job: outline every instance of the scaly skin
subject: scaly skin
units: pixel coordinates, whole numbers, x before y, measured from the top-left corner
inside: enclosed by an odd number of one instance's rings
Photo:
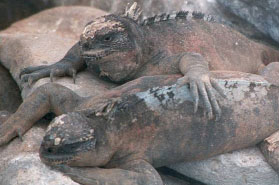
[[[222,94],[222,92],[213,78],[211,78],[210,71],[217,70],[237,71],[258,74],[263,66],[271,62],[279,61],[279,52],[271,48],[250,40],[241,34],[224,25],[203,19],[210,19],[210,17],[195,13],[180,12],[176,14],[157,16],[149,18],[142,22],[137,20],[139,10],[133,5],[125,16],[111,15],[102,16],[88,23],[81,35],[80,41],[72,47],[62,60],[50,66],[28,67],[21,73],[23,82],[32,82],[44,77],[62,76],[67,75],[74,76],[75,79],[76,72],[80,71],[87,67],[114,82],[121,83],[143,76],[147,76],[173,74],[180,74],[185,75],[178,82],[181,86],[190,81],[191,94],[194,98],[194,112],[197,111],[199,99],[203,100],[209,119],[215,115],[217,120],[221,116],[221,111],[213,89]]]
[[[104,96],[111,100],[103,109],[96,112],[89,108],[93,106],[100,107],[104,99],[96,98],[85,101],[77,106],[72,113],[64,114],[58,117],[50,124],[41,146],[40,153],[41,159],[46,163],[56,167],[68,175],[74,180],[82,184],[92,185],[99,184],[111,185],[115,184],[152,185],[163,185],[162,180],[154,168],[185,161],[200,160],[219,154],[254,145],[279,129],[278,105],[279,101],[278,95],[279,91],[278,86],[271,85],[259,76],[249,74],[233,73],[212,73],[215,77],[219,78],[219,84],[229,98],[219,100],[223,113],[219,121],[208,120],[201,110],[198,110],[197,115],[192,114],[193,100],[187,87],[179,87],[175,84],[178,76],[164,76],[144,77],[128,83]],[[85,169],[77,168],[83,166],[90,167]]]
[[[135,93],[144,92],[153,87],[174,84],[180,76],[165,76],[143,77],[129,82],[124,85],[103,93],[102,97],[81,98],[70,90],[60,85],[54,83],[50,83],[40,87],[26,99],[16,112],[5,121],[0,127],[0,145],[7,143],[15,136],[24,134],[35,122],[48,112],[54,112],[57,116],[71,112],[78,112],[68,115],[81,115],[81,120],[74,121],[75,117],[69,119],[69,122],[73,122],[77,123],[77,129],[72,129],[70,124],[66,130],[60,132],[68,132],[68,138],[63,139],[72,143],[76,139],[79,143],[82,133],[79,126],[87,125],[86,119],[93,116],[93,119],[108,118],[107,120],[103,119],[100,120],[101,125],[114,125],[119,129],[125,125],[121,125],[122,121],[116,121],[112,119],[110,111],[115,108],[114,104],[118,105],[122,95],[127,98],[126,103],[122,103],[120,109],[126,114],[117,118],[122,119],[127,123],[131,120],[130,124],[145,124],[144,120],[138,120],[137,116],[140,116],[146,109],[147,113],[150,109],[142,106],[142,101],[134,101]],[[276,123],[277,116],[273,119],[275,113],[273,109],[277,106],[268,104],[272,102],[276,104],[276,93],[268,93],[268,95],[263,97],[259,96],[254,97],[265,98],[259,102],[265,104],[261,106],[256,98],[251,107],[249,102],[246,104],[243,100],[234,102],[234,94],[238,94],[241,90],[237,89],[235,84],[227,83],[226,88],[232,92],[229,98],[223,101],[228,101],[235,106],[241,104],[239,109],[233,106],[229,106],[240,112],[238,116],[227,115],[232,111],[225,108],[221,120],[215,123],[206,119],[202,112],[202,108],[194,118],[190,112],[193,107],[191,101],[185,103],[179,104],[180,108],[169,110],[168,106],[163,106],[155,112],[151,111],[151,115],[144,116],[147,120],[158,116],[162,117],[162,123],[157,119],[153,119],[161,125],[164,121],[168,125],[168,129],[172,130],[172,124],[182,122],[181,126],[193,125],[190,129],[184,133],[187,138],[191,132],[191,137],[196,137],[189,140],[196,144],[191,147],[186,147],[189,157],[187,160],[200,159],[206,158],[216,154],[233,150],[238,149],[245,146],[252,145],[269,134],[275,129],[276,125],[269,124],[265,125],[265,129],[262,129],[260,120],[258,116],[262,119],[265,118],[270,118],[269,121]],[[127,134],[123,140],[118,140],[117,136],[111,140],[117,143],[113,146],[106,143],[107,149],[99,150],[101,155],[93,159],[102,161],[95,166],[104,165],[111,159],[104,154],[110,154],[111,149],[116,149],[118,145],[123,142],[128,148],[133,146],[133,138],[135,134],[141,134],[140,129],[131,129]],[[170,106],[176,106],[175,102],[172,104],[172,98],[180,94],[169,92],[166,97],[154,90],[145,98],[156,96],[157,99],[163,102],[165,98],[170,98],[170,101],[165,101]],[[276,76],[273,70],[277,70],[279,66],[278,63],[272,63],[266,67],[263,74],[266,79],[278,79],[279,75]],[[229,82],[231,77],[243,77],[253,82],[252,76],[248,74],[232,74],[231,76],[229,72],[224,72],[221,78],[227,78]],[[66,172],[70,175],[77,181],[82,182],[90,180],[84,177],[78,172]],[[74,147],[55,154],[53,160],[65,159],[65,154],[74,150]],[[208,135],[203,135],[203,132],[221,135],[225,138],[215,140],[209,140]],[[240,119],[244,111],[248,120],[240,122],[243,125],[236,125],[233,119]],[[231,129],[237,129],[238,138],[234,136],[234,132],[227,132]],[[255,91],[251,93],[254,95],[258,95],[259,92],[256,87],[252,86]],[[160,147],[153,154],[156,156],[162,153]],[[155,131],[153,126],[146,128],[149,133]],[[165,144],[163,149],[168,149],[168,141],[161,141]],[[265,116],[261,115],[258,108],[265,110]],[[186,92],[185,97],[191,98],[184,87],[180,87]],[[108,127],[100,132],[112,131]],[[92,157],[85,157],[84,160],[91,161]],[[181,136],[174,133],[171,137],[177,136],[177,140]],[[105,124],[108,120],[112,120],[113,124]],[[127,101],[132,98],[132,102],[137,104],[135,107],[133,103]],[[260,129],[256,132],[251,132],[255,128]],[[188,106],[187,110],[180,107],[183,106]],[[156,176],[156,182],[162,182]],[[77,138],[72,132],[74,130],[76,131]],[[172,119],[183,119],[178,122]],[[162,156],[165,162],[168,157]],[[265,89],[264,86],[259,85],[259,88]],[[50,145],[46,145],[45,148],[51,147],[52,142]],[[247,125],[246,123],[252,123],[256,125]],[[150,165],[147,165],[150,170],[153,169]],[[221,101],[221,108],[225,107]],[[224,143],[217,144],[223,140],[224,139]],[[84,163],[78,161],[80,166]],[[253,108],[253,113],[248,114]],[[249,133],[244,131],[249,128]],[[149,140],[144,143],[152,143]],[[157,142],[153,146],[159,146]],[[104,174],[97,169],[98,173]],[[142,178],[146,179],[144,173]],[[270,92],[275,92],[273,88]],[[168,115],[165,111],[170,111]],[[201,139],[202,135],[206,139]],[[174,142],[170,144],[176,146]],[[183,142],[179,147],[183,147]],[[233,122],[228,123],[229,119]],[[245,139],[236,140],[244,137]],[[139,115],[134,112],[138,111]],[[118,155],[123,156],[120,152]],[[76,146],[80,146],[78,142]],[[112,169],[112,174],[115,172]],[[105,170],[106,174],[109,172]],[[85,151],[81,151],[81,154]],[[73,156],[67,156],[70,158]],[[117,159],[112,161],[118,161]],[[120,180],[124,180],[122,177]],[[199,151],[200,149],[204,152]]]

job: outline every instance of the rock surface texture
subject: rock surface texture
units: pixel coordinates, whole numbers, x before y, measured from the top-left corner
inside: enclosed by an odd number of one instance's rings
[[[5,30],[0,33],[0,39],[3,44],[0,45],[0,60],[5,67],[10,70],[14,79],[20,86],[19,74],[20,70],[27,66],[48,65],[57,61],[64,56],[65,52],[78,40],[79,35],[82,31],[85,24],[94,17],[104,15],[105,12],[92,8],[78,7],[62,7],[45,11],[12,25],[9,29]],[[205,161],[183,164],[177,164],[170,167],[177,170],[181,173],[209,184],[216,185],[222,184],[227,185],[239,184],[250,185],[254,184],[259,185],[279,184],[279,179],[277,175],[265,161],[263,157],[259,152],[257,148],[252,148],[228,154],[225,154]],[[57,172],[51,170],[40,162],[37,154],[44,132],[46,124],[39,124],[33,128],[23,137],[24,143],[17,139],[13,140],[10,144],[4,147],[0,148],[0,184],[14,185],[19,184],[76,184],[66,177]],[[70,78],[59,78],[55,82],[62,84],[76,92],[82,96],[87,96],[100,93],[105,89],[112,87],[112,84],[104,84],[104,89],[97,89],[93,87],[98,83],[105,83],[99,81],[86,72],[78,73],[76,84],[74,84]],[[45,83],[50,81],[48,77],[37,82],[31,89],[28,86],[22,87],[22,96],[25,97],[36,88]],[[256,177],[262,177],[256,182]],[[226,171],[231,173],[225,173]]]
[[[241,21],[242,20],[244,21],[241,26],[249,26],[249,24],[253,26],[258,29],[258,30],[269,38],[275,40],[278,44],[279,42],[279,4],[277,0],[264,0],[266,1],[258,0],[229,0],[231,1],[225,0],[216,0],[218,3],[220,7],[224,8],[224,12],[230,13],[229,19],[234,18],[234,16],[239,17]]]
[[[277,173],[266,163],[263,156],[258,148],[254,147],[226,154],[220,155],[204,161],[177,164],[169,167],[187,176],[191,177],[204,183],[210,185],[233,185],[237,184],[246,185],[275,185],[279,184],[279,177]]]

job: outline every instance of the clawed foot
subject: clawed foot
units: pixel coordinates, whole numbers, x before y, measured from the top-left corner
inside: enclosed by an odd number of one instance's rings
[[[0,111],[0,146],[7,144],[10,140],[17,136],[19,137],[22,142],[23,140],[22,136],[23,134],[23,129],[14,124],[10,124],[10,120],[12,120],[12,114],[6,111]]]
[[[50,77],[51,82],[53,82],[53,78],[56,77],[68,75],[72,77],[73,79],[74,84],[76,80],[76,76],[77,72],[74,68],[60,64],[56,64],[48,66],[45,65],[33,67],[29,67],[25,68],[21,71],[19,76],[21,80],[21,84],[29,83],[28,84],[29,88],[31,86],[33,82],[35,82],[40,79],[46,77]]]
[[[190,85],[190,90],[192,97],[193,95],[194,103],[194,113],[196,113],[198,109],[198,105],[200,97],[203,100],[207,115],[209,119],[213,119],[213,113],[215,113],[215,116],[216,120],[219,120],[221,116],[221,110],[215,95],[214,88],[222,97],[226,97],[222,89],[216,80],[210,77],[210,74],[206,73],[200,73],[194,72],[196,73],[190,74],[179,79],[178,80],[178,85],[181,86],[186,85],[188,82]]]
[[[5,124],[0,125],[0,146],[7,144],[11,140],[15,137],[18,136],[22,142],[23,140],[23,133],[21,128],[11,127],[12,126],[7,126],[7,124],[3,123]]]

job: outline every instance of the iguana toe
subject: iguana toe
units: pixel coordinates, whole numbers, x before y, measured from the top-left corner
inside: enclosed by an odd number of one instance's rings
[[[218,103],[214,92],[213,89],[212,85],[210,83],[206,83],[208,84],[205,84],[206,90],[211,103],[211,105],[215,114],[216,121],[218,121],[220,118],[221,114],[221,110]]]
[[[30,85],[34,82],[42,78],[49,76],[50,72],[50,70],[48,69],[44,69],[37,71],[30,74],[25,74],[21,76],[21,84],[27,83],[27,81],[29,85]]]
[[[221,88],[216,79],[211,78],[210,81],[213,88],[224,98],[226,98],[226,96],[223,89]]]
[[[36,67],[33,66],[22,69],[19,75],[19,79],[20,78],[24,75],[32,73],[38,71],[42,69],[44,69],[48,66],[44,65],[40,65],[42,66],[34,66]]]
[[[197,84],[199,93],[200,93],[202,101],[203,100],[206,111],[209,119],[212,119],[213,117],[213,112],[211,103],[209,99],[210,97],[209,98],[205,83],[201,82],[198,82]]]
[[[194,100],[194,113],[196,113],[198,109],[199,96],[198,91],[197,84],[193,82],[191,82],[190,85],[190,89],[192,96],[193,94]]]

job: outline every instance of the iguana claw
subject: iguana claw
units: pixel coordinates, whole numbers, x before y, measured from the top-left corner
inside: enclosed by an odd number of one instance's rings
[[[22,142],[23,142],[23,137],[22,132],[20,128],[16,129],[16,131],[17,135]]]
[[[28,83],[29,88],[32,84],[32,83],[42,78],[46,77],[50,77],[50,81],[52,82],[54,81],[54,77],[61,76],[69,75],[70,76],[73,78],[73,83],[75,83],[76,82],[77,70],[73,68],[68,66],[58,65],[54,65],[48,66],[45,65],[41,66],[31,67],[25,68],[20,72],[19,76],[21,79],[21,84]]]
[[[208,74],[204,74],[198,77],[193,77],[185,76],[181,78],[177,82],[179,86],[185,85],[186,83],[190,83],[190,91],[193,97],[194,101],[194,113],[196,113],[198,109],[198,105],[200,97],[199,97],[200,95],[202,100],[203,100],[207,115],[208,119],[213,119],[213,113],[215,114],[215,118],[217,122],[220,118],[221,116],[221,110],[217,101],[214,90],[212,89],[215,89],[221,96],[225,97],[225,96],[222,89],[220,88],[218,83],[214,79],[210,78]]]

